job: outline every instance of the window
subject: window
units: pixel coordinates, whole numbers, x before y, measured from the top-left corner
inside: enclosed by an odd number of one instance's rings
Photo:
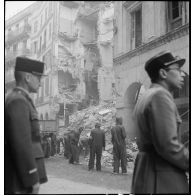
[[[37,20],[34,24],[34,33],[36,33],[37,32],[38,22]]]
[[[181,13],[182,15],[181,10],[181,2],[177,1],[171,1],[173,2],[169,2],[170,15],[170,19],[172,20],[176,20],[181,18]]]
[[[168,15],[167,19],[168,17],[167,25],[168,23],[168,31],[171,30],[172,30],[181,26],[185,24],[186,22],[187,24],[187,13],[188,15],[187,6],[187,2],[181,1],[170,1],[168,2],[167,3],[168,7],[167,11],[168,11],[167,15]]]
[[[131,33],[131,43],[132,49],[133,49],[139,46],[140,44],[141,46],[142,40],[142,10],[140,6],[139,9],[134,10],[136,11],[131,12],[131,30],[132,28]]]

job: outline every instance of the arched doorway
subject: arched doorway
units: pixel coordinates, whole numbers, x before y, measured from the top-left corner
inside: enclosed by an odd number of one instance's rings
[[[127,89],[124,96],[124,112],[123,123],[126,130],[128,136],[132,139],[134,139],[136,137],[135,126],[133,118],[133,111],[137,101],[139,97],[140,92],[141,88],[143,90],[142,86],[144,86],[139,82],[135,82],[131,84],[130,85]]]

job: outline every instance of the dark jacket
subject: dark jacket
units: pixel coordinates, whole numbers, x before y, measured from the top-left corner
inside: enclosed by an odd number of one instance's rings
[[[41,145],[40,132],[38,120],[38,115],[33,103],[30,97],[25,91],[20,88],[16,88],[6,97],[5,104],[5,192],[12,192],[21,191],[32,186],[33,185],[38,182],[42,183],[47,181],[47,178],[43,160],[44,156]]]
[[[101,147],[105,148],[105,134],[103,130],[99,129],[95,129],[91,131],[91,135],[89,136],[91,136],[90,145],[92,147],[99,147],[103,148]]]
[[[125,131],[124,127],[121,125],[117,125],[111,129],[112,141],[113,145],[117,145],[120,146],[125,145],[126,132]]]
[[[138,144],[139,152],[136,159],[132,182],[132,187],[131,192],[134,193],[188,193],[189,187],[185,173],[189,168],[189,151],[184,146],[179,139],[178,132],[178,125],[181,121],[175,104],[172,96],[168,90],[157,84],[153,84],[151,88],[144,94],[138,102],[135,109],[135,118],[137,126],[138,136]]]

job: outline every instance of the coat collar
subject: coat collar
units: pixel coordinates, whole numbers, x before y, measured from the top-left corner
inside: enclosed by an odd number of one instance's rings
[[[169,92],[171,91],[169,91],[164,87],[161,85],[156,83],[152,83],[150,86],[150,88],[160,88],[167,92],[172,98],[173,100],[173,95]]]

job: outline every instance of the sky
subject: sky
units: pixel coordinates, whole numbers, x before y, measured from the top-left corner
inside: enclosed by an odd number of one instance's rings
[[[35,2],[36,1],[5,1],[5,17],[6,21],[8,19],[19,12]]]

